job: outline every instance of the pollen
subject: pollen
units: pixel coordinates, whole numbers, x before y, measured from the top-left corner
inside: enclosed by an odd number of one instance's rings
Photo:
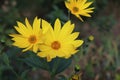
[[[53,49],[58,50],[61,46],[59,42],[58,41],[54,41],[51,45],[51,46]]]
[[[35,35],[31,35],[28,39],[29,42],[33,44],[36,43],[37,40]]]
[[[73,12],[75,13],[79,11],[79,8],[77,7],[73,7]]]

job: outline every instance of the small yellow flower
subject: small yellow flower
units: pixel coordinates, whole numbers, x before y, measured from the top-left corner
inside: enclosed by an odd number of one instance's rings
[[[87,0],[67,0],[69,1],[65,1],[65,6],[70,10],[73,15],[74,15],[82,21],[84,20],[80,17],[83,16],[90,17],[92,16],[88,13],[92,13],[94,8],[93,7],[91,8],[87,8],[94,2],[87,2]]]
[[[81,77],[82,73],[75,73],[71,76],[70,80],[81,80]]]
[[[94,40],[94,36],[90,35],[89,38],[90,41],[93,41]]]
[[[48,30],[47,26],[45,26],[41,28],[40,27],[41,23],[41,19],[37,19],[37,17],[34,19],[33,26],[31,26],[27,18],[25,20],[25,25],[20,22],[17,22],[18,26],[13,27],[17,30],[17,32],[20,34],[10,34],[10,36],[14,38],[11,39],[14,41],[13,45],[19,47],[20,48],[24,48],[23,51],[23,52],[29,50],[31,50],[36,53],[37,52],[39,48],[38,48],[41,43],[43,43],[43,38],[44,40],[43,36],[46,31],[47,33],[47,28]]]
[[[72,32],[74,28],[74,24],[70,24],[72,23],[69,21],[64,24],[62,28],[61,27],[61,23],[59,19],[56,19],[54,26],[54,30],[52,27],[47,21],[42,21],[42,26],[49,26],[49,29],[44,37],[45,37],[45,41],[43,45],[40,45],[40,50],[42,51],[38,53],[38,56],[42,57],[46,57],[48,62],[52,60],[53,58],[58,57],[68,58],[72,55],[76,53],[79,50],[75,50],[78,49],[76,48],[82,45],[83,44],[83,40],[74,40],[78,37],[79,33],[80,32],[76,32],[72,33]]]
[[[72,80],[79,80],[79,75],[76,74],[72,75],[73,76],[69,79]]]

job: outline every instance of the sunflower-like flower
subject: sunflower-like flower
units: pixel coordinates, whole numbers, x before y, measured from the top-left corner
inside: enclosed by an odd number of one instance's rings
[[[80,17],[83,16],[90,17],[92,16],[88,13],[92,13],[94,8],[95,7],[89,8],[88,7],[94,2],[87,2],[87,0],[67,0],[66,2],[65,0],[65,5],[70,11],[70,12],[82,21],[84,20]]]
[[[36,53],[37,52],[39,48],[38,48],[41,43],[42,45],[44,38],[43,36],[46,31],[47,33],[48,28],[49,27],[45,26],[41,28],[40,27],[41,23],[41,19],[38,19],[37,16],[34,20],[33,25],[31,26],[27,18],[25,20],[25,25],[20,22],[17,22],[18,26],[13,27],[17,30],[17,32],[20,34],[10,34],[10,36],[14,38],[11,39],[14,41],[13,45],[19,47],[19,48],[23,48],[22,52],[23,50],[23,52],[29,50],[31,50]]]
[[[54,30],[52,27],[47,21],[44,21],[44,23],[42,23],[42,26],[49,26],[49,29],[44,37],[45,37],[45,39],[44,44],[40,46],[41,53],[40,51],[38,54],[38,56],[45,58],[46,57],[48,62],[52,60],[53,58],[57,57],[68,58],[72,55],[76,53],[78,51],[77,48],[78,47],[82,45],[83,44],[83,40],[76,40],[77,36],[78,38],[79,32],[76,32],[72,33],[72,32],[74,28],[74,24],[70,24],[72,23],[69,21],[64,24],[62,28],[61,27],[61,23],[59,19],[56,19],[54,26]]]

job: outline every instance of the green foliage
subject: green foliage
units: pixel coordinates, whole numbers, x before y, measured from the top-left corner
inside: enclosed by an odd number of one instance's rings
[[[23,61],[27,64],[32,67],[39,68],[46,70],[49,70],[48,64],[47,64],[46,60],[40,58],[33,53],[31,52],[30,51],[26,58],[23,58],[22,61]]]
[[[53,11],[50,12],[47,16],[50,20],[52,24],[56,19],[57,18],[58,18],[64,22],[65,20],[66,22],[68,18],[67,17],[64,13],[63,10],[59,9],[57,6],[53,6]]]
[[[109,2],[107,1],[109,0],[94,0],[95,9],[95,13],[101,13],[105,8]]]
[[[71,58],[69,59],[56,58],[54,59],[50,62],[48,62],[44,59],[37,56],[33,53],[31,53],[29,52],[30,55],[23,59],[21,60],[23,61],[27,64],[32,67],[39,68],[43,69],[47,71],[52,75],[50,76],[54,76],[63,71],[68,67],[69,67],[69,66],[71,63],[72,59]]]
[[[85,70],[86,68],[86,76],[90,77],[88,78],[93,78],[94,77],[93,66],[91,62],[89,62],[86,66]]]
[[[116,74],[115,76],[115,80],[120,80],[120,74]]]
[[[113,16],[111,14],[110,16],[104,17],[99,18],[98,21],[97,25],[101,26],[99,28],[100,31],[106,31],[106,32],[110,31],[113,26],[114,26],[115,22],[115,20]],[[104,25],[103,26],[103,24],[104,24]]]
[[[63,75],[59,75],[59,79],[57,80],[69,80]]]

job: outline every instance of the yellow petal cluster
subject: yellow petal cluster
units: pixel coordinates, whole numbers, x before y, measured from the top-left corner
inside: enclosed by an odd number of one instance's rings
[[[89,6],[94,2],[87,2],[87,0],[67,0],[66,2],[65,0],[65,5],[70,11],[70,12],[82,21],[84,20],[80,17],[83,16],[90,17],[92,16],[88,13],[92,13],[94,8],[95,7],[89,8]]]
[[[38,53],[38,56],[42,57],[46,57],[47,59],[47,61],[51,61],[53,58],[60,57],[68,58],[72,56],[71,55],[75,54],[78,50],[77,51],[77,47],[81,46],[83,44],[83,40],[76,40],[77,36],[78,38],[79,32],[76,32],[72,33],[72,32],[74,29],[74,24],[70,24],[72,23],[69,21],[64,24],[62,28],[61,25],[61,23],[59,19],[56,19],[55,23],[54,24],[54,30],[52,27],[47,21],[44,21],[44,23],[42,23],[42,25],[50,27],[48,28],[50,29],[46,32],[44,44],[39,47],[41,51],[41,52]]]
[[[47,28],[49,27],[45,26],[41,28],[40,27],[41,23],[41,19],[38,19],[37,16],[34,20],[33,25],[30,25],[30,24],[27,18],[25,20],[25,26],[23,23],[19,22],[17,22],[18,26],[14,26],[15,29],[17,30],[18,34],[10,34],[10,36],[11,36],[13,41],[14,41],[13,45],[19,47],[19,48],[23,48],[23,52],[28,50],[32,50],[33,52],[37,53],[38,49],[39,49],[39,45],[43,44],[44,37],[43,37],[45,32],[49,29]]]

